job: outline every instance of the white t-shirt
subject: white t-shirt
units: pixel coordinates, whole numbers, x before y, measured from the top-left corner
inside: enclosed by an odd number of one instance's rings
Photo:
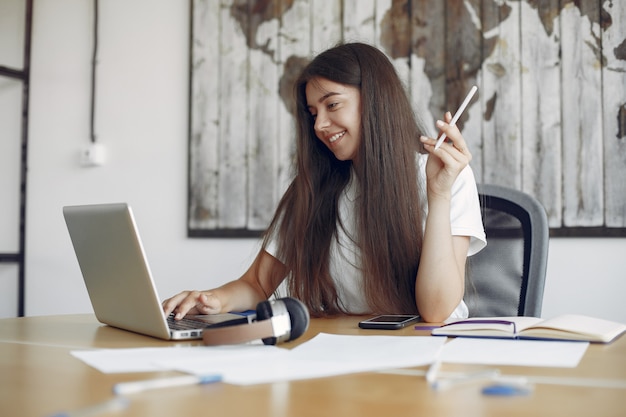
[[[339,200],[339,216],[344,227],[338,227],[337,239],[331,240],[329,272],[335,283],[337,290],[340,304],[346,312],[354,314],[368,314],[372,312],[366,301],[362,289],[363,279],[360,269],[360,255],[352,238],[355,230],[354,206],[358,191],[357,178],[353,174],[351,180],[342,193]],[[478,252],[486,245],[486,241],[474,175],[469,165],[460,173],[451,190],[451,230],[453,235],[470,236],[470,241],[468,257]],[[425,182],[425,170],[427,155],[419,154],[416,159],[418,168],[420,172],[418,178]],[[449,318],[467,318],[469,313],[466,304],[462,301]],[[276,241],[271,241],[266,250],[274,256],[276,252]],[[425,191],[425,186],[419,188]],[[425,194],[422,198],[426,201]]]

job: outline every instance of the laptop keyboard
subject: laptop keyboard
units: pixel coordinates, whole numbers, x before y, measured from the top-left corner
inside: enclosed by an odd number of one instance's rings
[[[167,317],[167,322],[170,329],[175,330],[189,330],[202,329],[208,327],[207,323],[191,319],[185,318],[180,319],[182,320],[175,320],[173,314]]]

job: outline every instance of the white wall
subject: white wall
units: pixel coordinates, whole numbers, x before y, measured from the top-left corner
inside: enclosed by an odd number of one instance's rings
[[[186,190],[189,30],[188,1],[110,0],[100,2],[100,31],[97,100],[96,133],[109,154],[103,167],[85,168],[78,164],[80,150],[89,143],[89,97],[92,44],[92,2],[81,0],[48,0],[35,2],[32,65],[27,234],[27,292],[26,315],[81,312],[91,310],[61,213],[62,205],[118,201],[128,201],[133,207],[160,291],[163,296],[188,288],[209,287],[239,275],[253,255],[255,242],[248,240],[194,240],[186,238]]]
[[[570,239],[560,238],[551,240],[542,315],[548,317],[563,313],[581,313],[626,323],[625,297],[626,293],[626,239],[581,239]]]
[[[161,297],[184,289],[213,287],[241,274],[254,256],[258,243],[252,239],[188,239],[186,235],[189,8],[188,1],[152,0],[109,0],[100,2],[100,46],[98,70],[96,132],[108,152],[106,164],[102,167],[85,168],[78,165],[78,153],[89,141],[89,93],[92,32],[92,3],[84,0],[48,0],[35,2],[32,58],[26,265],[27,285],[26,315],[91,312],[90,306],[61,214],[62,205],[118,201],[128,201],[133,207]],[[622,298],[625,293],[626,239],[559,239],[552,241],[544,306],[544,317],[566,312],[577,312],[626,321]]]

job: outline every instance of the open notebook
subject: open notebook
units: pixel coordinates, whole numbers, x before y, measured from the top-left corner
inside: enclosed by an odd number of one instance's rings
[[[228,314],[193,316],[181,323],[165,317],[141,241],[131,209],[127,204],[123,203],[63,207],[63,214],[85,283],[96,317],[101,322],[119,328],[163,339],[201,339],[203,328],[242,323],[247,323],[253,317],[236,314]]]
[[[566,314],[545,320],[540,318],[519,316],[515,317],[503,317],[471,318],[453,322],[433,330],[431,334],[439,336],[509,338],[516,339],[537,339],[583,341],[603,343],[609,343],[626,331],[626,325],[611,321],[582,315]]]

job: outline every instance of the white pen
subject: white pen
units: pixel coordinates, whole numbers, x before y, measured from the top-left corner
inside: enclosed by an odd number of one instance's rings
[[[477,86],[473,86],[468,94],[457,111],[454,115],[449,125],[455,125],[458,120],[469,103],[471,99],[477,90]],[[447,136],[444,131],[437,142],[435,146],[435,150],[439,148],[445,140]]]
[[[431,364],[426,373],[425,378],[427,382],[430,386],[434,385],[436,381],[438,372],[441,365],[441,361],[439,358],[435,358],[437,359]]]
[[[91,417],[100,415],[106,413],[121,411],[128,408],[130,402],[127,398],[121,397],[116,397],[97,404],[88,406],[72,411],[57,413],[49,417]]]
[[[222,379],[221,375],[207,375],[203,376],[185,375],[187,376],[182,376],[163,378],[145,380],[129,382],[116,383],[113,388],[113,393],[120,395],[132,394],[152,389],[165,388],[178,386],[213,383],[216,382],[220,382]]]
[[[437,378],[438,373],[442,363],[441,357],[444,346],[445,345],[441,345],[437,351],[434,356],[434,360],[428,369],[425,375],[426,382],[432,387],[435,382]]]
[[[499,376],[499,370],[495,369],[491,369],[493,370],[480,371],[463,375],[455,378],[441,379],[434,381],[431,385],[432,388],[437,391],[442,391],[457,386],[479,381],[489,381],[493,380]]]

